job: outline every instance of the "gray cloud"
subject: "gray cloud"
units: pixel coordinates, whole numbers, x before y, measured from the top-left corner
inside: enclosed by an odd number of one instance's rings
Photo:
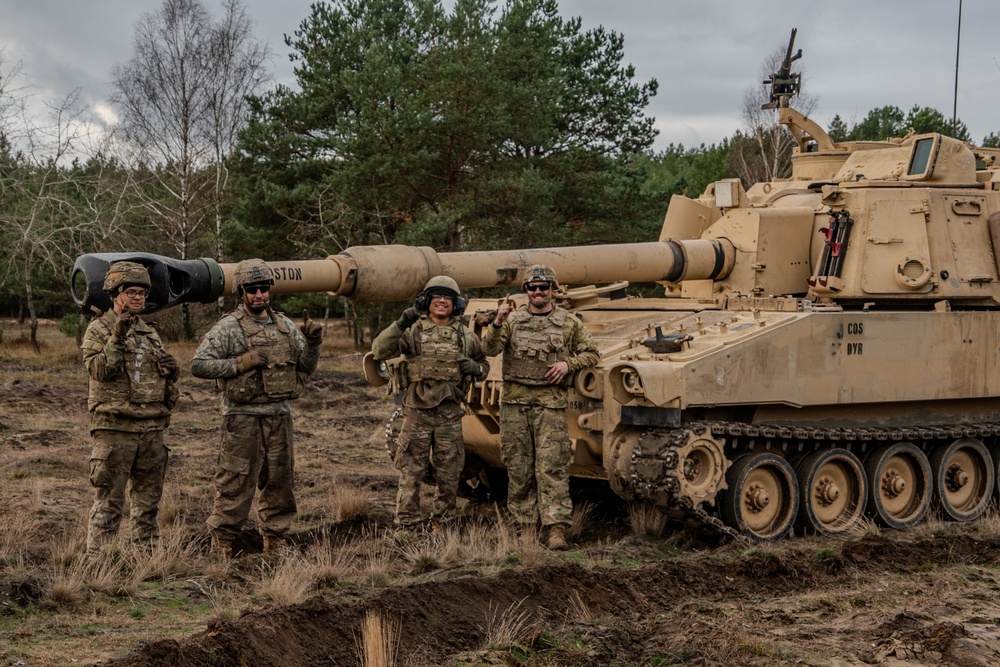
[[[559,11],[565,16],[580,16],[586,29],[602,26],[625,35],[625,60],[635,66],[638,81],[657,78],[661,90],[648,109],[661,133],[657,149],[676,142],[689,147],[721,141],[740,127],[740,106],[747,87],[759,84],[759,71],[767,55],[786,42],[792,27],[798,28],[797,44],[806,54],[799,64],[805,72],[808,92],[818,100],[812,116],[823,125],[838,114],[848,122],[862,119],[872,108],[891,104],[907,110],[914,105],[934,107],[950,118],[953,102],[958,1],[935,0],[841,0],[836,3],[781,0],[704,0],[696,3],[673,0],[562,0]],[[130,56],[133,27],[143,12],[157,11],[159,0],[90,0],[81,3],[58,0],[0,0],[0,42],[6,62],[23,61],[24,81],[34,86],[38,99],[57,100],[79,87],[82,103],[92,106],[107,98],[111,67]],[[964,0],[958,114],[977,141],[990,132],[1000,131],[1000,49],[994,36],[1000,19],[1000,4],[994,0]],[[289,85],[294,82],[283,35],[292,33],[309,13],[310,0],[250,0],[248,4],[259,38],[269,43],[274,53],[275,79]]]

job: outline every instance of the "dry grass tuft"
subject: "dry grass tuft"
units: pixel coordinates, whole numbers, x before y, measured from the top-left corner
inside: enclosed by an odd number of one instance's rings
[[[160,541],[156,544],[151,546],[130,545],[135,557],[134,578],[139,581],[162,580],[177,576],[186,576],[192,572],[193,565],[198,559],[201,552],[203,540],[198,539],[190,530],[183,527],[163,531]]]
[[[984,537],[995,537],[1000,536],[1000,517],[994,504],[978,519],[978,532]]]
[[[400,552],[405,561],[410,565],[409,574],[416,575],[421,574],[435,570],[441,567],[442,562],[439,555],[438,546],[433,540],[418,540],[411,542],[405,543],[400,546]]]
[[[353,557],[349,551],[343,548],[338,548],[333,542],[328,531],[324,531],[318,540],[307,549],[302,557],[303,563],[312,570],[313,583],[316,588],[324,588],[333,586],[342,580],[353,578],[358,572]]]
[[[277,564],[272,566],[265,562],[261,567],[262,576],[258,591],[260,595],[280,605],[288,605],[297,604],[306,600],[313,589],[315,578],[315,570],[306,563],[298,553],[293,551],[287,551],[282,554]]]
[[[346,484],[338,484],[331,494],[330,503],[334,509],[335,520],[342,521],[357,518],[367,518],[370,513],[370,495],[365,491]]]
[[[637,502],[628,504],[628,511],[630,526],[634,534],[655,537],[662,537],[669,519],[667,515],[651,504]]]
[[[391,579],[390,567],[391,555],[386,548],[388,541],[372,540],[367,544],[367,554],[364,569],[364,575],[366,584],[374,588],[380,588],[388,585]]]
[[[516,602],[511,604],[508,608],[501,612],[498,604],[496,607],[490,602],[484,625],[480,627],[485,636],[485,648],[496,649],[505,649],[510,647],[521,638],[531,633],[535,629],[529,611],[521,608],[527,597]]]
[[[142,580],[134,576],[135,565],[134,554],[127,544],[123,545],[119,540],[110,544],[104,545],[97,554],[89,556],[80,561],[82,568],[81,574],[85,581],[86,587],[93,592],[102,593],[116,597],[134,597]]]
[[[57,609],[71,609],[75,607],[83,600],[85,586],[83,569],[79,567],[64,567],[58,568],[46,593],[45,601],[46,606]]]
[[[7,559],[15,558],[22,554],[25,545],[39,542],[43,524],[36,511],[30,509],[6,507],[4,520],[0,522],[0,558]]]
[[[517,536],[516,545],[517,552],[520,556],[520,563],[526,567],[532,567],[542,563],[545,557],[549,552],[541,545],[539,531],[535,528],[531,528],[520,531]]]
[[[594,616],[590,609],[588,604],[584,601],[579,591],[575,589],[571,591],[567,611],[567,617],[569,620],[587,623],[593,620]]]
[[[568,536],[573,539],[577,539],[582,536],[585,528],[590,522],[595,508],[595,504],[591,502],[584,502],[574,506],[572,516],[571,525],[568,532]]]
[[[399,621],[388,621],[376,612],[368,611],[362,623],[358,651],[359,662],[364,667],[394,667],[397,663],[396,657],[399,645],[401,630]]]
[[[871,517],[862,517],[852,526],[848,533],[851,537],[858,538],[869,536],[878,536],[882,534],[882,529]]]

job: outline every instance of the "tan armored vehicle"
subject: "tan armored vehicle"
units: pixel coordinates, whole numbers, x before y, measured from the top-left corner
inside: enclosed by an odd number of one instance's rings
[[[602,352],[603,362],[575,377],[567,415],[575,449],[572,474],[607,480],[616,493],[759,540],[770,540],[801,530],[844,533],[867,515],[892,528],[906,528],[936,510],[952,521],[972,521],[989,506],[996,489],[1000,416],[1000,274],[995,248],[1000,241],[1000,150],[976,148],[942,134],[911,135],[882,142],[840,143],[787,103],[799,88],[789,57],[772,80],[773,108],[797,140],[791,178],[743,187],[737,179],[716,182],[696,199],[673,196],[658,241],[608,246],[455,253],[405,246],[354,247],[324,260],[273,263],[278,277],[274,292],[327,291],[361,301],[397,301],[413,298],[430,276],[447,273],[464,288],[517,286],[526,267],[540,262],[554,267],[563,286],[560,299],[586,322]],[[232,290],[232,266],[205,260],[183,262],[137,253],[81,256],[74,271],[88,281],[88,293],[74,298],[85,308],[101,304],[100,282],[108,262],[128,258],[147,264],[153,278],[150,309],[193,300],[208,302]],[[499,469],[498,404],[503,388],[497,362],[488,379],[472,388],[464,438],[472,460]],[[662,298],[629,298],[627,282],[662,282]],[[385,383],[386,369],[369,360],[366,374],[375,384]],[[467,313],[496,308],[494,300],[471,300]]]

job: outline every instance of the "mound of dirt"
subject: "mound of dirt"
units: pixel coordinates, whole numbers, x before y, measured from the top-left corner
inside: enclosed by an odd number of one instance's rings
[[[854,613],[852,627],[841,627],[832,651],[842,654],[839,662],[796,656],[787,661],[760,648],[755,656],[747,625],[725,623],[729,608],[751,606],[759,610],[758,621],[783,634],[803,634],[819,645],[825,634],[805,618],[815,610],[786,608],[775,613],[772,607],[787,605],[789,599],[810,600],[812,592],[853,588],[852,582],[866,581],[877,589],[882,578],[926,568],[928,563],[951,563],[995,567],[1000,561],[1000,539],[979,540],[966,536],[931,537],[914,541],[871,536],[844,542],[836,556],[817,550],[814,543],[744,550],[731,546],[632,569],[601,566],[588,567],[572,562],[483,577],[467,575],[372,592],[359,600],[336,602],[317,597],[297,606],[268,608],[231,622],[216,622],[204,632],[183,641],[162,641],[145,646],[110,664],[116,667],[246,667],[282,665],[322,666],[358,664],[358,637],[365,614],[371,611],[400,622],[399,655],[410,665],[492,664],[606,665],[712,664],[704,654],[727,655],[716,645],[731,643],[731,660],[714,664],[751,665],[794,664],[818,665],[905,664],[996,665],[1000,655],[994,647],[999,600],[963,623],[946,617],[971,606],[952,603],[952,613],[931,610],[902,612],[887,622],[872,614]],[[499,611],[514,610],[530,619],[517,643],[523,650],[548,656],[545,662],[486,662],[487,619]],[[584,656],[566,648],[569,636],[587,644]],[[971,632],[966,625],[988,625],[988,632]],[[987,624],[981,622],[983,611],[993,617]],[[674,662],[649,662],[658,656]],[[839,603],[812,601],[820,607]]]

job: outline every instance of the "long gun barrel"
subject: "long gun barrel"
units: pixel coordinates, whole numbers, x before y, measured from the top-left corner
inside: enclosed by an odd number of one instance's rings
[[[697,239],[644,243],[536,249],[439,253],[430,248],[396,245],[353,247],[322,260],[268,261],[276,276],[273,293],[325,292],[349,297],[356,302],[403,301],[414,297],[432,276],[449,275],[463,288],[518,286],[524,271],[533,264],[547,264],[553,267],[562,284],[599,284],[626,280],[632,282],[677,282],[685,279],[722,279],[732,271],[736,249],[727,239]],[[237,264],[220,264],[211,259],[178,260],[147,253],[103,253],[82,255],[76,260],[71,277],[73,300],[86,312],[106,310],[112,303],[101,287],[108,267],[115,261],[128,260],[141,263],[149,269],[152,283],[146,313],[187,302],[210,303],[221,296],[235,294],[233,275]]]

